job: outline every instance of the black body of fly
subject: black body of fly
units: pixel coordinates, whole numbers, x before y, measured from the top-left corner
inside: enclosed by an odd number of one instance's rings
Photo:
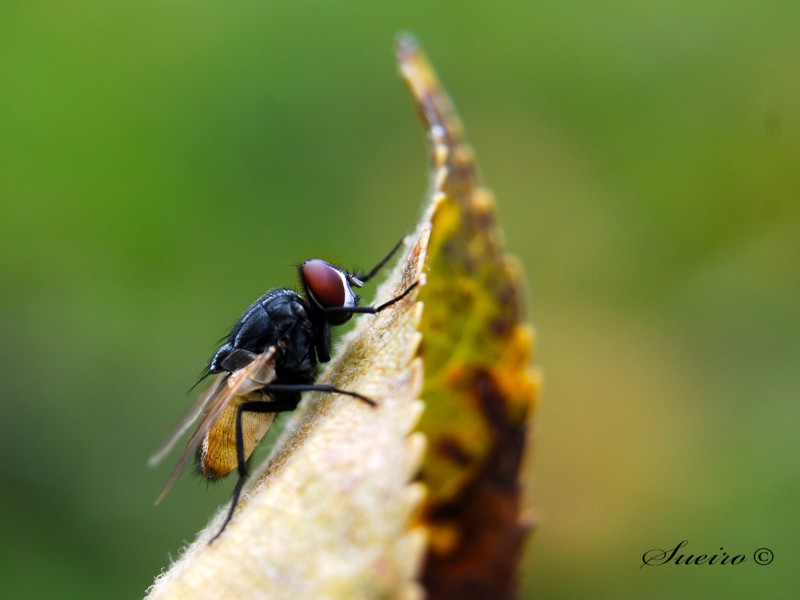
[[[378,313],[402,299],[416,287],[416,282],[387,302],[378,306],[358,306],[359,299],[352,288],[361,286],[375,276],[402,244],[403,239],[369,272],[361,274],[349,273],[321,260],[310,259],[298,266],[303,295],[289,289],[277,289],[268,292],[254,302],[235,323],[222,345],[214,354],[203,376],[218,374],[219,380],[215,389],[206,395],[167,439],[162,447],[151,459],[151,464],[157,464],[194,419],[204,410],[203,417],[159,499],[163,497],[186,464],[189,453],[197,453],[202,465],[209,445],[208,433],[218,420],[226,406],[244,395],[229,391],[225,384],[259,359],[273,369],[271,379],[246,388],[247,398],[235,407],[236,467],[238,477],[227,518],[212,541],[222,533],[232,516],[248,474],[242,420],[243,413],[278,413],[296,410],[303,391],[319,391],[348,395],[374,406],[374,402],[361,394],[314,382],[317,374],[317,364],[329,361],[331,348],[330,327],[344,324],[357,313]],[[253,391],[261,393],[261,400],[251,400]]]

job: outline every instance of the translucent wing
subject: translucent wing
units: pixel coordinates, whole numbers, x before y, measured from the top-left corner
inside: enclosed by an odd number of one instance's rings
[[[229,374],[224,373],[218,375],[213,379],[213,383],[205,392],[200,395],[196,401],[182,418],[169,433],[164,440],[155,453],[152,454],[148,460],[148,466],[152,468],[157,467],[172,450],[183,435],[199,416],[213,398],[218,394],[221,385],[224,380]]]
[[[224,373],[217,376],[208,391],[200,397],[174,429],[170,433],[157,451],[148,461],[151,466],[157,465],[175,445],[178,439],[202,412],[202,416],[196,429],[189,439],[168,480],[156,501],[156,505],[164,498],[202,443],[205,437],[227,407],[235,398],[243,396],[263,387],[275,379],[275,364],[276,348],[272,346],[262,353],[255,356],[251,362],[232,373]]]

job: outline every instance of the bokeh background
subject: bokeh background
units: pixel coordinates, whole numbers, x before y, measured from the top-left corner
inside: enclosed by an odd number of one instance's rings
[[[292,263],[318,255],[352,266],[369,266],[416,224],[427,183],[426,145],[394,65],[393,38],[400,29],[418,34],[460,109],[488,185],[495,189],[509,247],[525,264],[545,383],[529,466],[529,502],[539,524],[525,561],[524,597],[795,597],[800,587],[800,381],[800,3],[792,1],[538,2],[145,2],[24,2],[0,4],[0,461],[0,583],[5,598],[134,598],[230,494],[233,481],[213,486],[185,476],[157,510],[152,504],[172,465],[148,471],[145,460],[192,400],[187,393],[220,336],[248,303],[269,287],[295,284]],[[671,547],[685,538],[695,553],[745,553],[748,563],[732,566],[639,568],[644,550]],[[760,546],[774,550],[774,564],[759,568],[751,555]]]

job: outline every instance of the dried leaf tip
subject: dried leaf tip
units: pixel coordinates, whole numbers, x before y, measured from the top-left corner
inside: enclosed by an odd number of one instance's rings
[[[432,157],[430,220],[432,229],[427,260],[429,282],[419,296],[425,307],[419,327],[423,340],[419,355],[425,364],[425,383],[422,395],[427,405],[419,426],[429,440],[429,450],[422,465],[420,481],[429,489],[420,520],[431,541],[421,579],[430,598],[462,598],[513,597],[517,570],[528,525],[521,516],[521,465],[525,451],[528,423],[538,396],[538,373],[530,367],[533,344],[532,330],[524,321],[523,279],[519,263],[506,253],[497,220],[493,193],[480,185],[474,154],[465,140],[463,125],[429,62],[414,39],[403,35],[396,46],[400,69],[427,131]]]

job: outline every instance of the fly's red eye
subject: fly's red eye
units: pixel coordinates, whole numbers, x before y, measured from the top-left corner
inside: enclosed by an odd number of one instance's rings
[[[340,271],[324,261],[315,259],[305,262],[301,268],[301,276],[309,292],[315,301],[322,307],[341,307],[345,305],[346,298],[345,283]]]

